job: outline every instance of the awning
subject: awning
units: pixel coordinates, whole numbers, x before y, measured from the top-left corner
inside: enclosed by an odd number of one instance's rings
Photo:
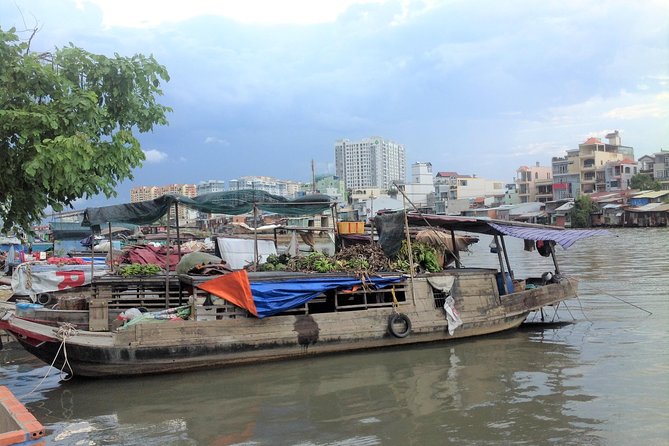
[[[613,235],[610,231],[597,229],[598,230],[560,230],[554,229],[532,228],[517,226],[512,226],[494,223],[490,222],[489,225],[496,229],[503,234],[514,237],[529,240],[553,240],[565,249],[567,249],[577,241],[581,239],[599,235]]]

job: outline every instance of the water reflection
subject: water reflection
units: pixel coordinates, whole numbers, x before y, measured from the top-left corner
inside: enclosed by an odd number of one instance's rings
[[[562,444],[598,441],[589,434],[601,421],[590,417],[577,416],[569,411],[569,403],[594,398],[572,383],[580,352],[574,347],[553,341],[542,342],[538,333],[523,332],[451,344],[435,344],[418,348],[389,350],[206,372],[120,380],[79,380],[45,390],[41,400],[27,405],[39,418],[51,424],[54,438],[74,443],[85,438],[92,439],[97,443],[134,444],[160,444],[167,438],[182,444],[232,445],[251,441],[255,444],[364,444],[434,444],[466,442],[504,443],[510,440],[538,444],[559,436]]]
[[[69,444],[297,445],[303,446],[358,445],[496,444],[630,444],[665,445],[669,434],[666,396],[669,391],[669,315],[667,303],[669,260],[669,230],[636,231],[616,230],[617,238],[585,240],[566,251],[557,251],[564,273],[581,279],[580,301],[570,301],[558,313],[555,320],[576,323],[545,328],[528,327],[521,331],[453,343],[361,353],[186,374],[115,380],[78,380],[60,384],[55,376],[47,378],[36,393],[21,399],[49,431],[48,443]],[[0,380],[18,395],[28,393],[43,377],[47,368],[20,350],[0,351]],[[517,273],[539,274],[552,268],[551,262],[509,241],[511,261]],[[486,253],[487,243],[481,241],[473,252],[462,259],[470,266],[496,262],[496,256]],[[611,296],[631,302],[652,312],[651,316]]]

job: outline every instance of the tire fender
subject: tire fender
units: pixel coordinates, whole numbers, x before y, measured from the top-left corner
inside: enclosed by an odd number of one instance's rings
[[[394,313],[389,316],[388,323],[388,329],[390,333],[394,336],[398,338],[403,338],[409,335],[411,331],[412,325],[410,320],[408,316],[402,313]],[[405,326],[403,330],[401,329],[402,325]]]

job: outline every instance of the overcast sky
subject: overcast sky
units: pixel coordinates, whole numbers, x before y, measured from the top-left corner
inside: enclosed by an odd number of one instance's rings
[[[635,147],[635,158],[669,148],[669,1],[560,0],[448,1],[186,0],[8,0],[0,2],[0,27],[22,30],[40,27],[31,48],[45,51],[71,43],[91,52],[111,55],[153,54],[171,75],[160,102],[175,109],[168,117],[171,124],[139,137],[147,158],[132,182],[119,187],[120,201],[129,201],[129,187],[231,179],[246,175],[263,175],[309,182],[314,159],[317,173],[334,173],[334,141],[378,135],[405,145],[409,172],[412,162],[432,162],[433,172],[450,171],[510,182],[520,165],[549,165],[552,156],[562,156],[592,135],[599,137],[619,129],[623,144]]]

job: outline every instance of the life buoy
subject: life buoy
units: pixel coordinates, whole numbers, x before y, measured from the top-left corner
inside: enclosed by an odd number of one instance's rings
[[[410,320],[406,314],[400,313],[394,313],[389,316],[388,322],[388,329],[390,333],[394,336],[398,338],[403,338],[407,336],[411,331],[412,326]]]

